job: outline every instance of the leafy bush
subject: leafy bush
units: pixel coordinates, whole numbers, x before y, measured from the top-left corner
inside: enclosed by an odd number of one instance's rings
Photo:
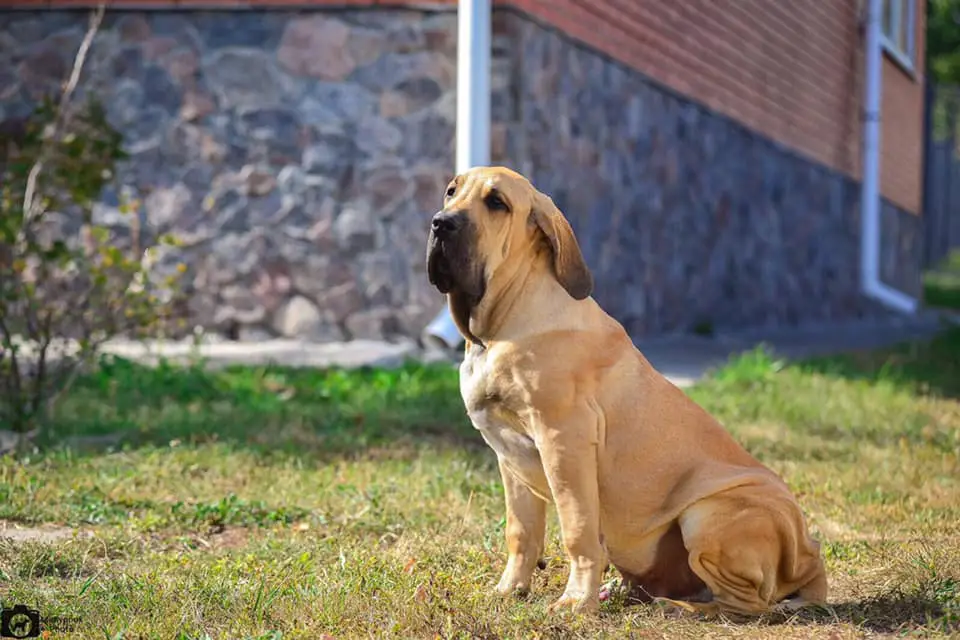
[[[158,250],[173,240],[167,237],[148,242],[137,213],[138,201],[122,196],[119,205],[124,221],[107,225],[94,219],[95,206],[105,189],[115,181],[115,166],[125,158],[121,134],[108,124],[103,106],[93,97],[79,108],[69,104],[70,83],[58,103],[46,98],[16,132],[0,138],[0,312],[0,425],[24,433],[39,428],[56,398],[70,384],[79,367],[91,360],[105,340],[121,335],[135,337],[162,330],[172,318],[177,271],[160,280],[154,267]],[[71,81],[79,76],[76,66]]]

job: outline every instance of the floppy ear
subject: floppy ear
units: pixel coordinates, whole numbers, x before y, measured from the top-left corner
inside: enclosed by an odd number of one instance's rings
[[[593,288],[593,279],[584,259],[572,229],[568,222],[549,196],[539,192],[535,192],[531,214],[534,221],[547,238],[552,249],[554,270],[557,280],[574,299],[581,300],[591,295]]]

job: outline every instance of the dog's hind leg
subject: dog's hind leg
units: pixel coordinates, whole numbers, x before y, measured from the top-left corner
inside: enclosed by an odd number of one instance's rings
[[[818,545],[807,536],[799,509],[793,502],[752,487],[744,487],[710,497],[689,507],[679,518],[692,570],[704,581],[712,593],[714,602],[720,610],[749,615],[757,615],[772,611],[777,604],[796,594],[803,606],[824,601],[826,597],[826,579]],[[694,603],[689,603],[694,609],[706,609]]]
[[[702,603],[711,600],[712,596],[706,585],[692,570],[688,562],[689,553],[684,545],[681,529],[677,520],[657,531],[652,532],[645,542],[638,545],[638,549],[648,548],[647,561],[641,572],[632,571],[622,566],[617,567],[624,579],[616,592],[629,604],[636,603],[649,603],[659,597]],[[614,591],[608,587],[603,593],[610,594]],[[633,566],[638,567],[635,556]]]

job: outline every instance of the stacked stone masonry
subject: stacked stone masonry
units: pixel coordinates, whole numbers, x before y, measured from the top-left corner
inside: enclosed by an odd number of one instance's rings
[[[444,303],[426,280],[423,264],[427,224],[454,169],[456,18],[452,10],[377,9],[120,11],[110,12],[95,42],[81,87],[105,100],[111,122],[123,131],[130,156],[118,180],[143,195],[143,219],[154,233],[174,233],[184,246],[165,255],[159,268],[187,264],[192,322],[245,340],[281,334],[319,341],[416,336]],[[688,329],[704,322],[720,328],[849,318],[877,311],[858,293],[859,193],[857,184],[654,84],[639,74],[512,10],[498,9],[494,16],[493,158],[526,173],[564,209],[577,231],[597,281],[596,297],[637,336]],[[40,96],[58,89],[84,32],[85,11],[0,11],[0,122],[24,118]],[[886,204],[884,277],[915,293],[920,220]],[[96,208],[99,221],[118,220],[118,194],[110,191]]]
[[[860,291],[860,185],[841,173],[814,162],[615,63],[559,33],[515,13],[503,12],[497,26],[501,68],[510,69],[509,87],[494,104],[495,120],[504,123],[496,138],[507,141],[503,156],[547,190],[570,218],[597,279],[596,298],[637,336],[709,326],[729,330],[749,326],[831,322],[880,312]],[[882,208],[881,275],[885,281],[914,296],[918,293],[923,220],[885,201]]]

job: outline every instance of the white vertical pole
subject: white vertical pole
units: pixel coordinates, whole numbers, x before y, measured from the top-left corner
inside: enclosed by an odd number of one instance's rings
[[[490,146],[490,66],[491,44],[491,13],[490,0],[460,0],[458,7],[456,153],[456,172],[461,173],[474,166],[483,166],[489,164]]]
[[[863,125],[863,153],[861,207],[861,287],[864,294],[893,309],[906,313],[914,313],[919,305],[917,300],[883,283],[880,276],[880,256],[881,238],[880,215],[881,194],[880,187],[881,119],[883,58],[882,41],[882,0],[868,0],[866,6],[865,73]]]
[[[490,87],[491,25],[491,11],[490,0],[459,0],[458,9],[456,141],[455,171],[459,174],[472,167],[489,165],[490,160]],[[449,308],[445,307],[424,330],[424,341],[439,341],[449,348],[457,347],[463,340],[449,312]]]
[[[868,0],[866,4],[865,72],[863,122],[863,155],[861,185],[861,283],[865,292],[869,292],[874,282],[878,280],[880,235],[879,220],[879,197],[880,117],[882,85],[881,15],[882,0]]]

